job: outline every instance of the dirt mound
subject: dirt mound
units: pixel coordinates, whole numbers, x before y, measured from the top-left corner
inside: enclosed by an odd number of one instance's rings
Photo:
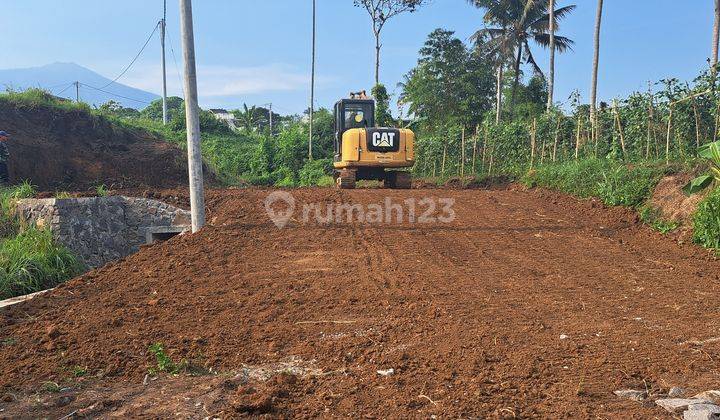
[[[297,212],[305,205],[375,204],[433,197],[454,199],[455,220],[448,223],[375,225],[357,224],[320,225],[302,224],[297,216],[282,230],[268,220],[263,203],[269,190],[210,191],[208,201],[210,226],[197,234],[177,237],[77,279],[31,301],[0,310],[0,393],[8,395],[2,415],[34,413],[34,417],[58,417],[94,406],[95,415],[203,417],[252,415],[371,418],[443,417],[648,418],[668,416],[661,408],[616,397],[612,391],[629,388],[647,390],[656,397],[677,385],[691,394],[716,387],[720,309],[714,297],[720,295],[720,263],[698,248],[677,243],[636,222],[634,214],[546,191],[432,190],[367,190],[293,189]],[[159,341],[174,364],[204,376],[145,376],[160,365],[148,347]]]
[[[45,105],[31,106],[4,101],[0,105],[0,129],[9,132],[12,136],[8,146],[11,156],[9,164],[12,183],[28,180],[41,190],[50,191],[62,190],[79,191],[90,189],[102,184],[114,188],[150,187],[165,188],[187,185],[187,173],[186,156],[182,150],[144,131],[123,127],[82,110],[71,110]]]
[[[660,211],[662,217],[667,220],[680,222],[687,225],[695,212],[700,201],[702,201],[704,194],[696,194],[689,196],[685,195],[682,188],[694,177],[688,174],[679,174],[665,177],[659,182],[654,191],[649,203],[652,207]]]

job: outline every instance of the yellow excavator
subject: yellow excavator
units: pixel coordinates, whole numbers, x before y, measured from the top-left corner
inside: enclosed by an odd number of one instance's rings
[[[411,172],[398,170],[404,168],[411,168],[414,164],[414,133],[408,129],[375,127],[375,101],[367,97],[366,92],[350,93],[350,98],[338,101],[334,108],[335,129],[334,155],[334,178],[338,187],[344,189],[354,189],[358,180],[380,180],[386,188],[406,189],[411,188]]]

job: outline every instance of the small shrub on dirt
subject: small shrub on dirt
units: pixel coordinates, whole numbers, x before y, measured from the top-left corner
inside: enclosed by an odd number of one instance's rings
[[[149,369],[149,374],[154,374],[162,372],[172,374],[177,374],[185,370],[187,366],[187,362],[184,360],[176,364],[167,354],[162,343],[155,343],[148,348],[148,352],[154,355],[156,360],[156,366]]]
[[[106,197],[109,195],[109,191],[107,187],[103,184],[98,186],[97,186],[95,190],[98,197]]]
[[[61,388],[59,384],[55,382],[49,381],[47,381],[42,384],[42,390],[46,392],[48,392],[57,393],[61,391]]]
[[[86,367],[78,366],[74,366],[72,369],[73,376],[78,377],[82,377],[86,375],[88,371]]]
[[[720,188],[716,188],[700,203],[694,217],[693,223],[694,227],[694,232],[693,237],[695,242],[705,247],[720,251]]]

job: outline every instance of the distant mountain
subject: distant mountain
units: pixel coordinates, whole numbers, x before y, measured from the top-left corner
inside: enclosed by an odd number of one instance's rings
[[[80,81],[80,100],[93,105],[98,106],[110,100],[114,100],[126,107],[141,109],[146,107],[148,103],[159,98],[159,96],[145,91],[127,86],[120,83],[114,83],[106,87],[111,80],[89,69],[73,63],[55,63],[39,67],[19,69],[10,69],[0,70],[0,89],[11,88],[17,90],[23,90],[28,88],[39,87],[50,91],[55,95],[74,100],[76,96],[75,86],[70,85],[76,81]]]

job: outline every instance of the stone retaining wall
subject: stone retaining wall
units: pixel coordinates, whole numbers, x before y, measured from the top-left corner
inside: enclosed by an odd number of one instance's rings
[[[85,264],[90,268],[96,268],[139,251],[139,246],[153,242],[156,233],[165,237],[169,234],[189,231],[191,222],[189,212],[156,200],[118,196],[104,197],[57,199],[28,199],[18,201],[17,212],[24,221],[51,228],[56,240],[68,248]]]

